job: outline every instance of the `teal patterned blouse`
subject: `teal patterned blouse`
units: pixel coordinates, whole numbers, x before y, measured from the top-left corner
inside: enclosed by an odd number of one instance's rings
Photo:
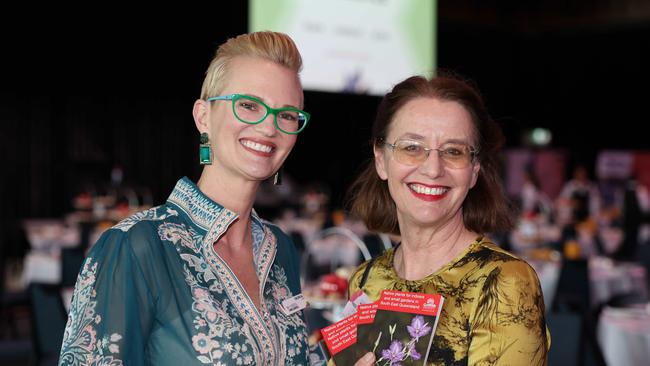
[[[282,301],[300,293],[299,268],[296,252],[290,239],[276,227],[252,215],[254,262],[260,285],[261,308],[256,308],[229,266],[215,253],[213,245],[237,218],[237,214],[226,209],[206,196],[187,177],[179,181],[165,204],[133,215],[106,231],[90,251],[77,280],[60,356],[59,365],[198,365],[203,364],[226,365],[304,365],[308,363],[307,331],[301,311],[286,316],[280,307]]]

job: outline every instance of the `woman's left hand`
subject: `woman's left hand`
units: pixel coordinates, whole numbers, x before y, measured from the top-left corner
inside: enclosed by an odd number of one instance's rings
[[[373,365],[375,361],[375,357],[373,353],[372,352],[368,352],[353,365],[356,366],[369,366]]]

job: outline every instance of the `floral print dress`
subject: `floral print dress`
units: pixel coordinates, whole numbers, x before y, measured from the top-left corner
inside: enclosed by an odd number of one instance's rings
[[[256,307],[231,269],[215,252],[213,245],[236,219],[237,215],[208,198],[187,177],[179,181],[165,204],[134,215],[105,232],[88,254],[76,284],[59,360],[61,365],[306,365],[308,358],[306,327],[301,312],[285,313],[281,305],[283,301],[300,293],[299,266],[296,252],[289,238],[276,227],[252,215],[254,263],[260,285],[261,307]]]

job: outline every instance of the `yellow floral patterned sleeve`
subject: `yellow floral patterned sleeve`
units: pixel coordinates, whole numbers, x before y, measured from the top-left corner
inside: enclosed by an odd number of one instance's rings
[[[546,355],[548,344],[543,310],[544,305],[536,274],[532,268],[522,261],[512,261],[495,268],[489,273],[478,297],[478,303],[473,317],[470,321],[472,332],[472,339],[469,345],[468,360],[468,365],[544,365],[546,361]]]
[[[550,338],[544,318],[544,304],[539,281],[533,269],[525,262],[483,238],[478,238],[457,258],[436,272],[420,280],[410,281],[399,278],[394,270],[392,249],[373,261],[362,289],[375,301],[383,289],[440,294],[446,298],[428,359],[428,365],[524,365],[529,366],[546,365]],[[363,263],[350,279],[350,294],[360,290],[363,275],[369,263]]]

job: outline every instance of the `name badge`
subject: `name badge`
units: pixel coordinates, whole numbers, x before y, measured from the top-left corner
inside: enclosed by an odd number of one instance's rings
[[[285,315],[290,315],[296,312],[304,309],[307,305],[306,301],[302,294],[295,295],[296,296],[283,300],[281,304],[281,309]]]

